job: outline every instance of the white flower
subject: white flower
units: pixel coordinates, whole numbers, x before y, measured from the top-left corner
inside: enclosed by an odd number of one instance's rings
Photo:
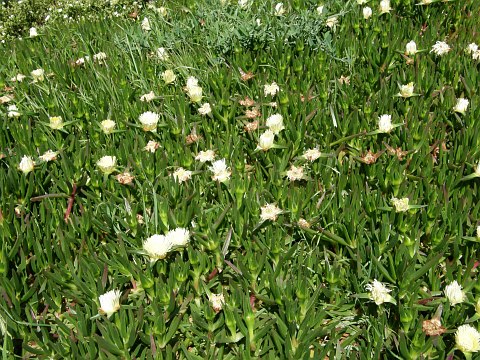
[[[417,46],[415,42],[415,41],[412,40],[406,44],[406,49],[405,54],[408,55],[414,55],[418,52],[417,50]]]
[[[185,168],[179,167],[172,175],[177,182],[180,183],[188,181],[190,178],[191,180],[192,172],[192,171],[187,170],[183,169]]]
[[[108,120],[103,120],[100,124],[101,129],[105,134],[109,134],[112,133],[116,125],[116,124],[113,120],[107,119]]]
[[[454,111],[463,114],[464,116],[466,112],[469,104],[469,100],[464,98],[460,98],[456,100],[458,101],[457,102],[453,109]]]
[[[311,162],[312,162],[321,157],[321,152],[317,149],[319,148],[312,148],[314,149],[310,149],[306,150],[302,156],[305,159]]]
[[[140,100],[140,101],[145,102],[149,102],[155,99],[155,95],[153,91],[150,92],[146,94],[141,95]]]
[[[283,116],[280,114],[275,114],[266,119],[266,125],[275,135],[279,134],[281,130],[285,129],[283,122]]]
[[[224,295],[222,294],[214,294],[212,293],[209,297],[209,301],[211,302],[213,310],[217,313],[221,310],[222,310],[223,306],[225,303]]]
[[[478,176],[480,176],[480,162],[478,162],[476,167],[475,170],[475,174]]]
[[[317,7],[316,10],[318,15],[321,15],[323,13],[324,7],[325,6],[321,5]]]
[[[80,66],[84,65],[85,61],[85,59],[86,58],[82,57],[80,58],[75,61],[75,65]]]
[[[49,150],[44,153],[44,154],[39,157],[39,159],[45,162],[47,162],[52,161],[57,159],[57,157],[58,153],[51,150]]]
[[[391,201],[392,201],[392,203],[395,208],[396,212],[404,212],[409,210],[409,198],[405,198],[399,199],[395,197],[393,197]]]
[[[230,168],[227,167],[225,159],[221,159],[214,162],[213,162],[211,167],[209,167],[209,170],[213,172],[213,174],[212,179],[215,181],[224,182],[228,180],[230,178],[231,174]]]
[[[145,240],[143,244],[143,248],[148,255],[151,259],[153,261],[165,258],[172,247],[171,241],[166,236],[162,235],[155,234]]]
[[[304,175],[304,168],[300,166],[301,167],[297,167],[293,165],[292,165],[290,169],[291,170],[288,170],[286,174],[287,178],[291,181],[295,181],[303,179]]]
[[[373,13],[371,8],[367,6],[363,8],[363,16],[365,20],[369,19],[372,15],[372,13]]]
[[[264,95],[267,96],[269,95],[274,96],[280,91],[279,86],[275,83],[277,82],[272,82],[272,84],[265,84],[264,87]]]
[[[33,70],[31,73],[31,75],[35,83],[36,82],[43,81],[44,79],[44,70],[40,68],[39,69]]]
[[[23,172],[24,174],[28,174],[30,172],[34,170],[35,163],[34,162],[31,156],[23,156],[19,164],[19,170]]]
[[[187,94],[189,97],[191,102],[200,102],[202,98],[202,88],[199,86],[193,86],[189,88]]]
[[[385,133],[389,133],[393,128],[393,126],[391,120],[391,115],[385,114],[379,117],[378,125],[379,129],[380,132]]]
[[[29,30],[29,34],[31,38],[38,36],[38,35],[37,31],[35,27],[31,27]]]
[[[159,119],[159,115],[153,112],[149,111],[142,113],[139,118],[139,120],[142,125],[142,127],[144,131],[150,131],[155,132],[156,130]]]
[[[104,314],[108,317],[109,317],[113,314],[120,309],[120,303],[121,291],[117,290],[112,290],[100,296],[99,295],[99,299],[100,305],[99,312]]]
[[[190,239],[190,234],[188,230],[184,228],[177,228],[175,229],[170,231],[165,235],[167,239],[172,245],[173,246],[186,246]]]
[[[390,5],[390,0],[382,0],[379,5],[380,15],[385,13],[389,13],[392,9]]]
[[[212,109],[211,110],[211,105],[208,103],[204,103],[198,110],[199,114],[202,115],[207,115],[211,113]]]
[[[330,28],[335,30],[336,26],[338,23],[338,18],[334,16],[327,18],[326,22],[326,26]]]
[[[10,118],[16,117],[15,118],[20,117],[20,112],[18,112],[18,109],[16,105],[9,105],[7,109],[8,112],[7,115]]]
[[[282,213],[282,210],[275,205],[273,204],[266,204],[265,206],[261,207],[261,213],[260,217],[262,221],[270,220],[272,221],[276,221],[277,217]]]
[[[480,239],[480,224],[478,227],[477,225],[476,232],[476,237]]]
[[[377,304],[375,305],[380,305],[386,302],[390,302],[394,303],[395,302],[393,298],[390,294],[391,290],[387,288],[384,284],[375,279],[374,280],[372,284],[368,284],[367,283],[366,288],[370,293],[369,295],[371,300],[372,300]]]
[[[52,116],[54,117],[49,117],[49,124],[50,128],[57,130],[61,129],[64,127],[64,123],[62,117],[60,116]]]
[[[414,95],[414,84],[415,83],[411,82],[403,86],[402,84],[400,87],[400,92],[398,95],[402,97],[406,98],[410,97]]]
[[[162,6],[158,8],[157,7],[156,12],[159,14],[164,17],[166,17],[168,13],[167,9],[163,6]]]
[[[463,290],[462,291],[462,286],[458,284],[456,280],[451,283],[445,287],[444,293],[446,297],[449,301],[452,306],[463,302],[466,300],[466,296]]]
[[[156,53],[158,58],[163,61],[167,60],[169,57],[169,56],[165,48],[161,47],[157,49]]]
[[[480,298],[479,298],[476,303],[475,306],[475,308],[476,314],[480,315]]]
[[[26,76],[20,73],[18,74],[9,80],[11,80],[13,82],[22,82],[26,77]]]
[[[114,156],[103,156],[102,158],[97,161],[97,165],[102,172],[107,175],[108,175],[115,171],[116,165],[116,157]]]
[[[431,51],[429,52],[434,52],[437,56],[441,56],[447,53],[451,50],[450,46],[445,42],[441,41],[437,41],[435,45],[433,45]]]
[[[275,15],[277,16],[281,16],[285,13],[285,9],[284,8],[283,3],[277,3],[275,7]]]
[[[260,136],[259,141],[259,142],[256,149],[266,151],[273,147],[274,143],[274,139],[275,135],[271,130],[267,130]]]
[[[155,152],[160,146],[161,145],[157,142],[153,140],[150,140],[147,144],[143,149],[152,153],[156,153]]]
[[[198,85],[198,79],[192,76],[191,76],[187,79],[186,86],[186,91],[188,92],[190,88],[197,87]]]
[[[165,83],[168,84],[175,82],[176,76],[172,70],[165,70],[162,74],[162,78]]]
[[[203,163],[207,162],[208,161],[214,161],[215,157],[215,152],[212,150],[208,150],[204,151],[200,151],[194,159]]]
[[[455,333],[455,340],[457,348],[464,353],[472,353],[480,351],[480,334],[473,326],[469,325],[461,325]]]
[[[474,60],[480,60],[480,49],[475,51],[472,54],[473,61]]]
[[[151,29],[150,22],[149,24],[149,19],[146,17],[145,17],[142,22],[141,25],[142,30],[146,31],[150,31]]]
[[[100,63],[104,63],[104,62],[107,58],[107,57],[106,53],[102,52],[100,52],[98,53],[93,55],[93,60],[98,62]]]
[[[416,4],[419,5],[427,5],[432,3],[432,0],[421,0],[420,3]]]
[[[477,51],[478,49],[478,45],[474,43],[470,43],[472,44],[469,44],[465,50],[468,54],[471,54]]]
[[[244,8],[246,8],[248,4],[248,0],[239,0],[238,3],[239,7]]]
[[[367,2],[367,0],[357,0],[357,4],[360,5],[366,4]]]

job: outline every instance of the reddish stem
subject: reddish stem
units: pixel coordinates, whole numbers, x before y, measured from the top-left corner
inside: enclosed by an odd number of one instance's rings
[[[77,191],[77,187],[76,183],[73,183],[72,188],[72,192],[69,198],[67,205],[67,210],[66,210],[64,218],[65,222],[69,221],[68,220],[73,207],[74,202],[76,193]]]

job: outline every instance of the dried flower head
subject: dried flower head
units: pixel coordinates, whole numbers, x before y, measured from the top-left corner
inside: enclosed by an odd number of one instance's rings
[[[155,152],[160,146],[161,145],[157,142],[152,140],[149,140],[147,144],[143,149],[143,150],[148,151],[152,153],[156,153]]]
[[[245,112],[245,116],[249,119],[253,119],[261,116],[261,113],[259,108],[254,108],[252,109],[247,109]]]
[[[223,306],[225,303],[224,295],[222,294],[214,294],[212,293],[209,297],[209,299],[212,305],[213,310],[217,313],[224,308],[223,307]]]
[[[257,130],[259,125],[258,121],[254,121],[245,124],[244,129],[247,132],[252,132]]]
[[[133,180],[135,177],[128,172],[124,172],[115,176],[116,179],[120,184],[125,185],[131,184]]]
[[[422,330],[426,335],[430,336],[434,336],[441,335],[446,332],[446,328],[441,325],[441,323],[440,319],[434,318],[430,319],[432,320],[424,320],[422,324]]]
[[[307,229],[311,227],[311,224],[306,220],[302,218],[300,218],[297,223],[299,227],[306,229]]]
[[[303,179],[304,177],[304,168],[301,166],[297,167],[297,166],[292,165],[290,169],[286,172],[286,175],[289,181],[298,181]]]
[[[239,101],[239,104],[246,107],[250,107],[254,105],[255,103],[256,102],[248,97],[245,97],[245,98]]]

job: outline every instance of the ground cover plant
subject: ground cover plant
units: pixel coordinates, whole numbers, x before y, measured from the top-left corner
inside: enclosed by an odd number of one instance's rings
[[[21,18],[17,29],[12,19],[0,48],[0,333],[3,358],[75,359],[480,359],[480,287],[479,118],[480,4],[475,1],[384,0],[267,2],[206,0],[202,1],[124,3],[116,16],[105,16],[91,3],[77,9],[77,16],[65,22],[57,15],[52,22]],[[1,5],[13,12],[13,4]]]

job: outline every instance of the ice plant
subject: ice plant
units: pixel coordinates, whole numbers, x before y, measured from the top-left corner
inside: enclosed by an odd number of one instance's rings
[[[272,221],[276,221],[278,216],[282,213],[282,210],[275,205],[273,204],[266,204],[265,206],[261,207],[261,213],[260,217],[262,221],[270,220]]]
[[[409,210],[409,198],[405,198],[399,199],[395,197],[393,197],[392,200],[391,200],[396,212],[405,212]]]
[[[186,246],[188,243],[190,239],[190,233],[187,229],[183,228],[177,228],[173,230],[171,230],[165,235],[168,241],[170,242],[172,246]]]
[[[317,14],[320,15],[323,13],[324,6],[323,5],[319,5],[316,9]]]
[[[464,98],[460,98],[456,100],[458,101],[457,102],[453,109],[454,111],[463,115],[465,115],[466,112],[469,104],[469,100]]]
[[[104,52],[100,52],[98,53],[93,55],[93,59],[94,61],[100,63],[98,64],[103,64],[107,58],[107,54]]]
[[[283,3],[277,3],[275,7],[275,15],[278,16],[282,16],[285,12],[284,6]]]
[[[54,117],[49,117],[49,124],[50,128],[58,130],[58,129],[62,129],[64,127],[64,123],[62,117],[60,116],[52,116]]]
[[[39,82],[44,80],[44,70],[40,68],[35,70],[34,69],[31,73],[31,77],[32,76],[34,82]]]
[[[400,87],[400,93],[397,95],[406,98],[410,97],[414,95],[414,84],[415,83],[411,82],[403,86],[402,84]]]
[[[374,280],[372,284],[368,284],[366,285],[366,289],[370,292],[369,295],[370,299],[374,301],[376,305],[380,305],[386,302],[396,303],[395,302],[395,301],[391,295],[389,294],[392,290],[388,289],[384,284],[375,279]]]
[[[20,73],[10,79],[13,82],[22,82],[26,77],[26,76]]]
[[[213,310],[217,313],[224,308],[223,307],[223,306],[225,303],[224,295],[222,294],[213,294],[213,293],[209,296],[209,300],[212,305]]]
[[[364,7],[362,11],[363,12],[363,16],[365,20],[369,19],[372,15],[372,13],[373,13],[371,8],[367,6],[368,7]]]
[[[286,175],[289,181],[295,181],[302,180],[304,177],[304,168],[300,166],[301,167],[299,167],[292,165],[290,169],[286,172]]]
[[[176,182],[180,183],[185,182],[191,179],[192,173],[192,171],[187,170],[181,167],[179,167],[172,175],[174,178]]]
[[[102,158],[97,161],[97,165],[100,171],[102,171],[105,175],[109,175],[110,174],[116,170],[116,157],[114,156],[103,156]]]
[[[151,92],[144,94],[140,96],[140,101],[145,102],[149,102],[155,99],[156,96],[155,95],[153,91],[149,91]]]
[[[462,291],[462,286],[458,284],[456,280],[451,283],[445,287],[444,293],[446,297],[449,301],[452,306],[463,302],[466,300],[466,296],[463,290]]]
[[[18,167],[20,171],[21,171],[25,174],[27,174],[32,171],[34,170],[35,163],[34,162],[31,156],[23,156],[20,162]]]
[[[278,93],[280,89],[276,82],[272,82],[271,84],[265,84],[264,87],[264,95],[267,96],[269,95],[274,96]]]
[[[148,131],[155,132],[156,130],[159,119],[159,115],[153,112],[149,111],[142,113],[139,118],[139,120],[142,125],[142,127],[144,131]]]
[[[389,13],[392,9],[390,5],[390,0],[382,0],[381,2],[380,0],[379,9],[380,15],[384,14],[385,13]]]
[[[326,26],[330,28],[331,29],[335,30],[338,23],[338,18],[336,16],[332,16],[332,17],[327,18],[326,22]]]
[[[281,130],[285,129],[283,122],[283,116],[280,114],[275,114],[266,119],[266,125],[275,135],[279,134]]]
[[[35,27],[31,27],[29,30],[29,36],[32,38],[36,37],[37,35],[38,37],[38,33],[36,28]]]
[[[417,50],[417,46],[415,42],[413,40],[406,44],[406,48],[405,55],[410,55],[410,56],[414,55],[418,52]]]
[[[478,51],[478,45],[474,43],[470,43],[472,44],[469,44],[465,50],[468,54],[471,54],[477,51]]]
[[[142,22],[141,25],[142,30],[146,31],[150,31],[151,29],[150,23],[148,18],[146,17],[145,17]]]
[[[21,115],[16,105],[9,105],[7,109],[7,116],[10,118],[17,118]]]
[[[211,107],[212,106],[208,103],[204,103],[198,110],[199,114],[203,116],[210,114],[212,110]]]
[[[191,102],[195,102],[196,103],[201,101],[202,97],[202,88],[199,86],[193,86],[189,88],[188,87],[187,94],[189,97]]]
[[[143,149],[152,153],[156,153],[155,152],[160,146],[161,145],[157,142],[153,140],[150,140],[147,144]]]
[[[162,74],[162,78],[165,83],[165,84],[169,84],[173,83],[176,79],[176,76],[172,70],[165,70]]]
[[[317,149],[319,148],[312,148],[314,149],[310,149],[306,150],[302,156],[302,157],[308,161],[312,162],[321,157],[322,153]]]
[[[111,134],[113,131],[116,125],[116,124],[113,120],[107,119],[108,120],[104,120],[100,123],[100,127],[102,131],[106,134]]]
[[[58,153],[51,150],[49,150],[44,153],[44,154],[39,157],[40,160],[46,162],[52,161],[57,159],[57,157]]]
[[[159,60],[164,61],[168,59],[169,57],[169,56],[165,48],[161,47],[157,49],[156,54]]]
[[[120,309],[120,304],[121,290],[111,290],[104,294],[99,296],[99,300],[100,304],[99,312],[106,315],[108,318]]]
[[[195,158],[195,160],[199,161],[203,163],[207,162],[208,161],[214,161],[215,157],[215,151],[211,150],[207,150],[205,151],[199,151],[199,152]]]
[[[223,182],[228,181],[231,175],[231,169],[227,167],[225,159],[221,159],[216,161],[211,164],[213,165],[209,167],[209,170],[213,172],[212,180],[220,182]]]
[[[172,248],[172,244],[170,240],[165,236],[156,234],[144,240],[143,247],[144,250],[150,258],[152,262],[157,260],[164,259]]]
[[[442,41],[437,41],[432,47],[431,51],[429,52],[432,52],[438,56],[442,56],[449,52],[451,49],[449,45],[446,42]]]
[[[379,116],[378,125],[378,129],[380,133],[388,133],[395,127],[392,125],[391,116],[391,115],[386,114]]]
[[[480,351],[480,334],[477,329],[470,325],[460,325],[455,333],[456,348],[463,352],[467,359],[471,359],[471,353],[474,353]]]
[[[267,151],[273,147],[274,143],[274,139],[275,135],[271,130],[267,130],[261,136],[260,135],[259,142],[256,149],[259,150]]]

